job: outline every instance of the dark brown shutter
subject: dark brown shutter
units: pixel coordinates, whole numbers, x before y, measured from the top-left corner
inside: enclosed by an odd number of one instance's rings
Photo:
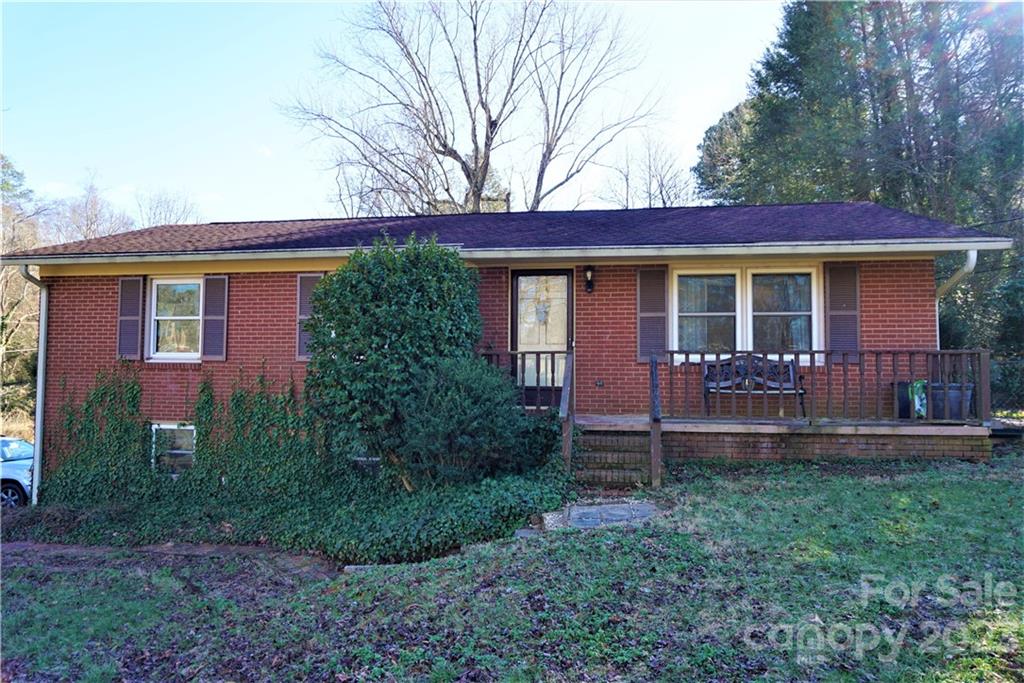
[[[117,356],[122,359],[139,360],[141,357],[144,281],[143,277],[124,277],[119,280],[118,324],[117,337]]]
[[[826,265],[826,349],[830,351],[859,351],[859,273],[857,264],[833,263]],[[833,356],[833,360],[841,360],[841,354]],[[856,356],[848,358],[851,362],[856,360]]]
[[[647,361],[652,353],[660,357],[664,356],[667,349],[668,323],[667,267],[641,267],[637,274],[637,339],[638,361]]]
[[[305,330],[304,323],[312,315],[312,305],[311,298],[313,290],[323,275],[316,272],[316,274],[299,274],[297,281],[297,359],[302,360],[309,360],[308,344],[311,334]]]
[[[201,355],[203,361],[226,361],[227,316],[228,306],[228,276],[205,276],[203,284],[203,309]]]

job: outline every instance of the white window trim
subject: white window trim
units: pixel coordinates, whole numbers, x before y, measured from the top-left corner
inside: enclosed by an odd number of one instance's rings
[[[158,431],[163,430],[187,430],[193,432],[193,459],[195,451],[195,426],[187,423],[176,423],[161,422],[157,423],[151,423],[151,468],[156,469],[156,445]]]
[[[703,267],[691,266],[671,268],[670,301],[670,317],[671,349],[678,347],[678,275],[734,275],[736,279],[736,349],[741,350],[752,350],[753,344],[753,276],[759,274],[809,274],[811,278],[811,350],[823,349],[823,324],[824,300],[822,263],[809,264],[805,262],[786,266],[761,266]],[[680,355],[676,357],[676,362],[700,362],[700,355],[689,353],[687,357]],[[789,360],[798,354],[784,354],[783,359]],[[729,358],[731,354],[722,352],[719,357],[723,359]],[[799,354],[801,359],[806,359],[809,354]],[[716,356],[712,353],[704,357],[712,359]],[[823,363],[823,358],[818,357],[818,364]]]
[[[679,276],[703,276],[730,275],[734,276],[736,285],[735,302],[735,328],[736,334],[735,345],[738,350],[743,348],[744,333],[743,329],[745,325],[742,300],[743,284],[743,269],[738,267],[726,268],[711,268],[687,267],[671,269],[670,300],[670,320],[671,339],[670,350],[678,348],[679,338],[679,303],[678,280]],[[700,356],[696,354],[688,354],[686,358],[682,356],[677,356],[677,362],[700,362]],[[720,358],[728,358],[731,354],[722,351]],[[711,353],[712,359],[715,354]]]
[[[147,299],[148,303],[146,321],[146,360],[152,362],[201,362],[203,329],[204,285],[204,279],[201,275],[192,277],[164,278],[150,278],[148,285],[149,289]],[[157,285],[166,285],[168,284],[197,284],[199,288],[199,343],[200,347],[197,352],[156,352],[156,299]],[[173,317],[161,319],[174,319],[193,320],[192,316],[185,317]]]

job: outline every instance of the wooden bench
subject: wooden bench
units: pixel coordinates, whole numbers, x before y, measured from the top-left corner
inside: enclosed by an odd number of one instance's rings
[[[798,375],[796,359],[771,359],[763,355],[737,354],[732,357],[717,361],[704,361],[702,370],[705,410],[707,415],[711,416],[711,394],[740,394],[765,393],[769,395],[793,395],[798,396],[801,416],[806,417],[804,401],[806,391],[803,386],[803,375]],[[781,415],[782,406],[778,407]]]

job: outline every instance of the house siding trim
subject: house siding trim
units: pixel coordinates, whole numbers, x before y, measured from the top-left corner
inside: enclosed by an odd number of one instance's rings
[[[968,238],[930,240],[920,238],[891,240],[783,242],[747,244],[667,245],[534,248],[461,248],[456,244],[441,244],[457,249],[465,260],[503,261],[533,259],[563,259],[580,260],[637,258],[658,261],[675,258],[718,255],[739,257],[839,254],[870,258],[880,254],[935,255],[941,253],[974,250],[1004,250],[1012,247],[1012,240],[998,237],[986,238]],[[141,254],[88,254],[49,256],[13,256],[5,260],[6,265],[97,265],[101,268],[109,268],[111,264],[137,264],[148,264],[172,261],[193,262],[239,261],[256,262],[269,260],[286,261],[297,259],[327,259],[346,260],[358,247],[332,249],[248,250],[192,252],[164,252]]]

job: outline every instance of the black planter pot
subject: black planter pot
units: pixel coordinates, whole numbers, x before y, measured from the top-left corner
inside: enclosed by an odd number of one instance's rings
[[[955,383],[948,384],[936,383],[931,383],[932,415],[932,420],[942,420],[946,419],[960,421],[976,415],[974,403],[974,383],[965,384]],[[909,391],[911,382],[897,382],[898,414],[900,419],[908,419],[912,417],[911,401]],[[945,412],[946,395],[950,401],[948,417]],[[966,405],[966,416],[962,411]]]

